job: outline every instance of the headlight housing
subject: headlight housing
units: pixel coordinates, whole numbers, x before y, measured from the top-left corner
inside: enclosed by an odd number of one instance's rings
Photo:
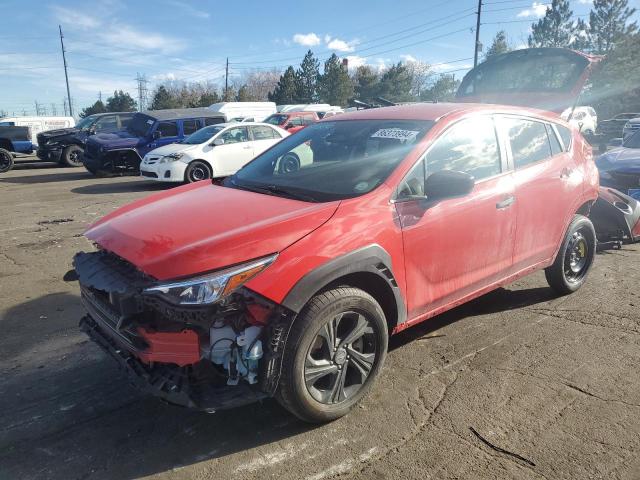
[[[163,159],[165,159],[165,161],[173,161],[178,160],[184,156],[184,153],[180,152],[176,152],[164,156]]]
[[[277,254],[255,260],[205,275],[182,281],[161,284],[145,289],[143,293],[147,294],[158,295],[170,303],[177,305],[210,305],[230,294],[266,268],[276,259]]]

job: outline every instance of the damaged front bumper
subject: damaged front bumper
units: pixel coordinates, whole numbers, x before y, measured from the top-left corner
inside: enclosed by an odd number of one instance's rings
[[[289,312],[248,291],[235,294],[223,304],[204,308],[178,308],[153,298],[146,298],[141,292],[154,281],[127,262],[107,252],[81,253],[74,257],[75,272],[80,283],[82,302],[88,314],[80,320],[80,328],[124,369],[135,386],[172,404],[209,412],[245,405],[274,395],[277,389],[284,346],[293,317]],[[231,357],[241,355],[241,346],[233,353],[234,335],[251,328],[255,331],[255,321],[250,312],[256,310],[257,306],[269,314],[260,320],[260,342],[262,354],[250,376],[246,360],[237,365]],[[224,332],[232,332],[228,342],[213,342],[214,336]],[[220,345],[230,344],[229,355],[220,351]]]

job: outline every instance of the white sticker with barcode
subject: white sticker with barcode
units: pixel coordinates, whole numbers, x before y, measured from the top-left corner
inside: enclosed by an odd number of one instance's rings
[[[388,138],[395,139],[403,141],[412,140],[416,137],[419,132],[417,131],[406,130],[397,128],[389,128],[385,129],[381,129],[375,132],[370,138]]]

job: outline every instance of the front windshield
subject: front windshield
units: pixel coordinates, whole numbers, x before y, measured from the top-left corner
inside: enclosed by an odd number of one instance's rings
[[[139,113],[136,113],[126,128],[128,132],[129,132],[136,136],[141,137],[145,137],[155,122],[153,118],[147,115]]]
[[[267,123],[274,125],[280,125],[287,119],[286,115],[277,114],[273,114],[263,121]]]
[[[630,148],[640,148],[640,130],[638,130],[624,141],[623,143],[623,147]]]
[[[76,125],[76,128],[81,129],[87,129],[100,117],[88,116],[79,121]]]
[[[283,140],[248,164],[225,182],[226,186],[260,191],[277,195],[290,196],[309,201],[328,201],[359,196],[371,191],[385,181],[392,172],[433,125],[433,121],[405,120],[352,120],[316,123]]]
[[[181,143],[193,145],[200,144],[204,143],[208,141],[214,136],[225,128],[224,126],[209,126],[201,129],[195,132],[183,140]]]

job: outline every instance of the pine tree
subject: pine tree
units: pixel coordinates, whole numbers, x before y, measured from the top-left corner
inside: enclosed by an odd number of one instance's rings
[[[177,99],[173,97],[164,85],[160,85],[157,89],[154,95],[151,105],[150,110],[156,110],[165,109],[178,108],[179,106]]]
[[[270,101],[272,101],[280,105],[297,103],[299,90],[299,84],[297,76],[292,66],[289,66],[281,76],[273,92],[269,93],[268,97]]]
[[[454,74],[441,74],[433,84],[421,94],[420,99],[424,101],[442,102],[451,101],[453,100],[458,89],[460,81],[455,79]]]
[[[302,103],[312,103],[316,100],[317,96],[316,90],[319,73],[319,61],[314,56],[310,49],[306,54],[297,72],[297,74],[299,85],[298,100]]]
[[[627,23],[630,17],[635,14],[636,8],[628,8],[628,0],[594,0],[592,9],[590,13],[588,27],[587,31],[588,47],[591,52],[599,54],[608,54],[615,46],[626,38],[638,32],[637,22]]]
[[[380,96],[388,100],[396,102],[411,101],[415,99],[412,95],[413,83],[413,77],[412,73],[403,63],[398,63],[393,65],[384,72],[380,79]]]
[[[108,112],[104,104],[100,99],[91,106],[84,108],[80,114],[79,113],[80,118],[84,118],[90,115]]]
[[[327,103],[331,105],[343,106],[347,104],[348,100],[353,97],[354,88],[351,79],[348,74],[347,68],[344,67],[335,53],[324,63],[324,73],[318,77],[317,85],[319,100],[323,103]]]
[[[365,102],[371,102],[379,95],[380,85],[380,79],[378,74],[370,65],[362,65],[357,68],[353,78],[355,95],[358,100]]]
[[[487,51],[485,55],[485,60],[492,56],[508,52],[511,50],[507,40],[506,33],[503,29],[502,31],[497,32],[493,40],[491,45]]]
[[[131,97],[129,93],[126,93],[121,90],[114,92],[113,96],[108,98],[106,105],[106,110],[110,112],[130,112],[136,110],[136,104],[135,100]]]
[[[576,38],[578,33],[575,25],[573,21],[573,13],[570,9],[568,0],[552,0],[551,6],[547,8],[545,16],[532,25],[532,32],[528,39],[529,47],[571,47]]]

